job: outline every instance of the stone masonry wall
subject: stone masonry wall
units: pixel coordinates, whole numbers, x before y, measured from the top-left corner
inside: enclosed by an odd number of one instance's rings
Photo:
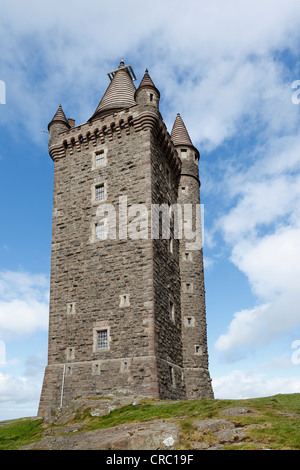
[[[190,148],[187,160],[181,163],[158,110],[158,94],[151,98],[148,90],[144,89],[137,94],[137,106],[70,129],[62,123],[52,124],[50,131],[50,154],[54,161],[53,215],[48,357],[38,415],[47,416],[58,407],[79,396],[106,395],[119,389],[157,398],[179,399],[212,396],[208,367],[206,336],[205,297],[202,250],[191,251],[189,260],[185,259],[186,251],[185,240],[179,241],[174,235],[174,218],[170,228],[171,238],[160,232],[160,238],[152,240],[150,230],[152,221],[146,218],[151,214],[151,204],[170,206],[177,203],[199,202],[198,165]],[[130,234],[120,233],[119,219],[120,203],[126,205]],[[96,239],[96,225],[101,221],[105,222],[104,228],[109,231],[107,240]],[[98,349],[97,333],[106,330],[108,337],[107,348]],[[104,200],[96,201],[96,188],[101,186]],[[116,235],[110,230],[116,214]],[[97,154],[103,157],[101,166],[96,166]],[[142,204],[147,212],[140,212],[135,204]],[[191,289],[187,292],[185,283],[190,283]],[[182,187],[188,190],[183,194]]]
[[[184,236],[180,242],[181,299],[182,330],[184,374],[186,384],[187,398],[213,397],[211,383],[208,371],[208,361],[207,340],[205,294],[202,241],[200,237],[202,231],[201,220],[199,216],[198,221],[198,228],[199,246],[196,246],[196,239],[190,240]],[[182,205],[193,203],[192,231],[195,233],[197,228],[196,215],[196,208],[200,203],[200,183],[198,177],[198,155],[192,148],[186,147],[177,149],[182,158],[182,168],[178,194],[178,202]],[[188,218],[186,225],[191,222]],[[182,149],[186,151],[181,152]]]
[[[119,196],[126,196],[128,207],[141,203],[150,204],[151,173],[149,137],[146,132],[136,132],[131,126],[128,131],[109,136],[95,145],[82,143],[79,151],[74,147],[72,153],[68,148],[65,157],[55,160],[50,308],[49,339],[49,355],[41,401],[40,414],[44,408],[58,406],[59,394],[52,394],[57,386],[61,387],[63,363],[66,366],[64,401],[85,393],[104,393],[117,387],[126,387],[148,395],[157,396],[157,376],[155,362],[153,308],[152,252],[151,239],[133,240],[96,240],[93,234],[98,218],[99,204],[110,203],[118,208]],[[95,331],[107,328],[109,335],[109,348],[105,350],[95,350]],[[95,184],[105,184],[106,200],[97,204],[93,198]],[[106,151],[107,164],[102,167],[94,168],[95,151]],[[122,296],[128,297],[125,306],[120,306]]]
[[[160,395],[163,398],[185,398],[185,385],[182,379],[182,368],[183,364],[182,355],[181,309],[180,298],[179,240],[174,239],[174,224],[171,212],[168,208],[177,202],[178,183],[179,175],[175,173],[171,163],[153,136],[151,141],[152,157],[152,193],[153,203],[168,211],[167,215],[170,219],[170,236],[162,230],[163,211],[160,218],[161,227],[160,234],[160,239],[153,239],[154,285],[155,299],[155,319],[156,345],[158,361],[158,375]]]

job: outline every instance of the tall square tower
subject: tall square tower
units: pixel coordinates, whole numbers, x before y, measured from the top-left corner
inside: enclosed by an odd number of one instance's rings
[[[65,405],[77,396],[101,396],[121,390],[157,398],[179,399],[213,397],[208,363],[202,245],[199,241],[199,212],[200,206],[198,166],[199,152],[193,145],[180,115],[176,119],[170,136],[159,112],[160,95],[147,70],[138,88],[134,86],[135,76],[133,70],[121,60],[120,66],[108,74],[110,83],[92,117],[84,124],[76,126],[74,119],[67,119],[60,105],[49,126],[49,153],[54,162],[54,181],[48,360],[45,373],[38,415],[46,416],[59,407]]]

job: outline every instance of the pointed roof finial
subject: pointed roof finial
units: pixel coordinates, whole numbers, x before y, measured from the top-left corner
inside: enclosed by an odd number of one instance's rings
[[[159,97],[160,97],[160,93],[153,82],[148,72],[148,69],[146,68],[144,76],[137,90],[137,91],[144,87],[151,88],[155,90],[157,92],[158,96]]]
[[[70,125],[68,121],[62,108],[61,104],[60,104],[54,116],[48,126],[48,131],[50,125],[56,122],[58,122],[62,123],[66,125],[70,128]]]
[[[180,115],[180,113],[178,113],[173,126],[171,134],[171,138],[175,146],[185,145],[192,146],[193,146],[193,144],[183,121]]]
[[[125,66],[123,59],[122,59],[118,68],[108,74],[111,81],[96,109],[96,111],[90,119],[91,120],[102,114],[126,108],[130,108],[136,104],[134,97],[136,89],[133,81],[135,77],[134,73],[130,65]]]

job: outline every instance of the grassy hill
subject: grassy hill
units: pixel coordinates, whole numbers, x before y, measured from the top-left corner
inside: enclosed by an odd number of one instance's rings
[[[122,425],[153,422],[176,423],[179,437],[172,448],[179,450],[202,449],[230,449],[248,450],[257,449],[292,450],[300,450],[300,394],[279,395],[263,398],[240,400],[213,400],[205,399],[170,402],[145,399],[135,400],[128,404],[122,400],[116,405],[110,407],[110,403],[116,403],[112,397],[92,397],[80,401],[80,396],[76,402],[82,404],[58,414],[53,420],[30,418],[15,420],[6,424],[0,423],[0,450],[16,450],[28,444],[37,443],[36,448],[45,448],[45,438],[55,446],[55,439],[59,436],[61,449],[67,436],[77,436],[77,443],[80,436],[93,436],[92,431],[109,430],[116,427],[122,432]]]

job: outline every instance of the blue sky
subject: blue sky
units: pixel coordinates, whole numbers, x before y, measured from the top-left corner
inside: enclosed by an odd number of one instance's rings
[[[210,369],[216,398],[241,398],[300,392],[300,365],[293,359],[295,341],[300,340],[300,203],[300,106],[297,99],[292,102],[292,83],[300,79],[300,10],[297,0],[253,0],[171,1],[142,3],[135,0],[109,2],[88,0],[84,3],[66,0],[49,2],[12,0],[0,6],[0,79],[6,84],[6,104],[0,104],[0,196],[1,212],[0,251],[0,419],[36,415],[47,356],[47,340],[52,204],[53,164],[48,154],[47,125],[61,103],[67,116],[76,119],[76,125],[85,122],[92,115],[108,84],[107,73],[117,67],[121,59],[132,65],[139,83],[147,67],[161,95],[160,110],[170,132],[176,115],[180,113],[200,154],[201,201],[205,209],[205,272]]]

